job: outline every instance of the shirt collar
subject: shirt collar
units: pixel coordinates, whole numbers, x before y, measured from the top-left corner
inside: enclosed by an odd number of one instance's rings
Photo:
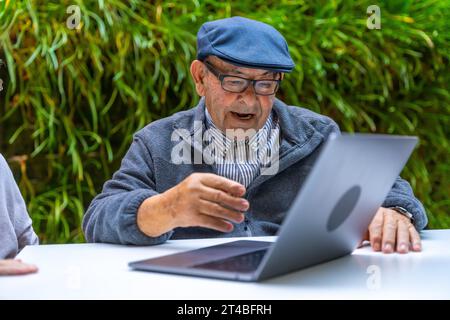
[[[272,110],[263,127],[254,135],[248,139],[248,144],[255,152],[258,147],[258,142],[261,138],[263,141],[268,141],[272,130],[277,129],[278,125],[277,117]],[[205,105],[205,124],[206,128],[215,139],[221,139],[224,143],[227,149],[232,143],[231,139],[224,134],[214,123],[210,114]],[[239,146],[245,145],[246,140],[243,140],[235,142]]]

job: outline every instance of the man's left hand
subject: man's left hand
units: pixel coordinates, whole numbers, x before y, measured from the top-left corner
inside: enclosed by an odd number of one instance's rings
[[[395,251],[399,253],[408,253],[409,250],[416,251],[421,251],[421,241],[420,236],[409,218],[392,209],[381,207],[377,212],[374,218],[370,224],[364,239],[362,240],[369,240],[374,251],[381,251],[384,253],[391,253]]]

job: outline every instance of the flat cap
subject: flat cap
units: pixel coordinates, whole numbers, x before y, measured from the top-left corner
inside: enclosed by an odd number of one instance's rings
[[[276,72],[291,72],[295,65],[289,53],[287,42],[281,34],[276,29],[269,25],[261,22],[241,17],[232,17],[204,23],[200,28],[197,35],[197,60],[204,60],[207,56],[212,55],[216,56],[232,64],[243,67],[263,69]]]

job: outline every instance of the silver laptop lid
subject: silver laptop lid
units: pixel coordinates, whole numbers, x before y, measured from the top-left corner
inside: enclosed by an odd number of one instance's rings
[[[269,250],[257,271],[257,278],[262,279],[281,274],[332,259],[350,253],[356,248],[374,215],[383,202],[418,141],[417,137],[367,134],[343,134],[331,136],[325,144],[318,159],[291,207],[279,232],[277,241]]]

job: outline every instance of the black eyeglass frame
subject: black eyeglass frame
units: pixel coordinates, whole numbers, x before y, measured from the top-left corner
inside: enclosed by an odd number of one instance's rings
[[[214,67],[211,63],[207,61],[203,61],[209,71],[215,75],[219,80],[221,84],[222,89],[228,92],[236,93],[240,93],[244,92],[248,88],[250,84],[252,84],[255,94],[259,95],[266,96],[274,95],[278,90],[280,86],[280,84],[282,80],[267,79],[261,80],[249,79],[238,76],[226,74],[223,74]],[[230,77],[237,78],[247,81],[247,85],[240,91],[232,91],[225,88],[224,89],[223,81],[226,77]],[[273,92],[273,93],[264,94],[256,92],[256,82],[267,81],[276,82],[276,86]]]

